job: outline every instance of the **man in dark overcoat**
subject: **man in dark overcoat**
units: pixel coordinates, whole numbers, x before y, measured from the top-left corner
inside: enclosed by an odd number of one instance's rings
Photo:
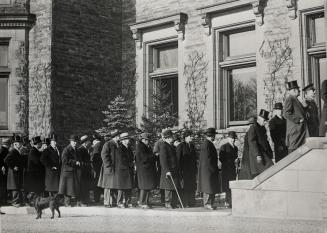
[[[28,157],[27,178],[25,186],[26,190],[30,193],[30,197],[32,197],[35,195],[39,196],[43,196],[45,180],[45,169],[43,165],[40,160],[42,154],[40,150],[42,146],[42,142],[40,136],[37,136],[32,138],[32,143],[33,147],[31,149]]]
[[[22,200],[23,177],[24,165],[20,152],[19,152],[22,145],[22,141],[20,136],[14,134],[13,138],[13,142],[12,147],[9,151],[9,152],[4,161],[8,167],[7,182],[7,190],[12,192],[12,205],[16,207],[21,207],[19,206],[23,205]]]
[[[287,83],[288,87],[288,92],[289,94],[285,101],[284,106],[284,116],[287,120],[286,141],[286,145],[288,148],[289,154],[305,143],[305,139],[309,136],[308,131],[305,112],[304,108],[302,104],[298,99],[300,92],[299,87],[296,81],[292,81]]]
[[[179,144],[176,149],[177,157],[179,159],[180,169],[182,184],[183,196],[183,200],[185,207],[191,207],[195,205],[196,180],[197,162],[195,147],[192,142],[193,140],[192,131],[186,130],[181,134],[184,141]]]
[[[177,189],[180,189],[180,176],[179,163],[177,158],[176,151],[175,147],[172,145],[173,141],[173,135],[172,131],[168,129],[162,133],[163,138],[163,142],[158,146],[160,146],[159,151],[161,171],[160,180],[160,189],[165,190],[165,207],[170,209],[176,207],[177,203],[177,195],[173,184],[171,179],[173,179]]]
[[[115,158],[115,168],[114,183],[114,187],[117,191],[117,205],[119,208],[132,207],[131,199],[132,195],[133,184],[134,176],[134,156],[129,144],[131,139],[128,133],[122,133],[119,137],[119,144],[117,152],[117,156]]]
[[[102,149],[101,154],[102,162],[103,162],[100,173],[98,184],[98,186],[104,189],[104,206],[108,208],[116,206],[117,202],[117,191],[114,187],[114,178],[116,170],[115,158],[117,157],[118,148],[118,144],[120,132],[118,130],[114,130],[111,134],[111,140],[105,142]]]
[[[327,127],[327,80],[324,80],[322,84],[321,90],[321,94],[320,92],[321,97],[324,102],[323,107],[321,113],[321,117],[319,131],[319,136],[324,137],[326,137]]]
[[[80,178],[81,182],[80,189],[81,187],[80,193],[81,203],[78,203],[78,205],[85,206],[87,206],[89,202],[89,192],[91,188],[92,180],[92,173],[91,160],[90,156],[89,149],[91,145],[91,140],[89,136],[85,135],[80,138],[80,142],[81,146],[77,149],[77,153],[81,163],[80,170]]]
[[[28,159],[31,148],[32,148],[30,140],[28,136],[29,135],[26,135],[22,137],[22,142],[23,144],[20,150],[20,152],[24,166],[23,177],[23,186],[22,197],[24,202],[27,203],[28,203],[28,191],[26,190],[27,182],[28,182],[27,177]]]
[[[267,134],[265,124],[268,120],[269,112],[265,110],[261,109],[256,122],[249,128],[247,141],[248,145],[248,153],[249,153],[246,157],[248,156],[249,160],[249,168],[248,166],[249,171],[245,173],[250,174],[251,179],[252,179],[261,173],[268,168],[273,165],[272,159],[273,155],[269,142],[267,138]],[[242,169],[246,169],[243,166]]]
[[[59,194],[65,195],[65,206],[71,206],[71,201],[72,197],[79,199],[80,197],[80,176],[78,172],[81,165],[81,162],[78,157],[77,153],[77,149],[78,137],[75,135],[71,135],[69,139],[71,143],[63,149],[61,160],[62,158],[62,164],[60,180],[59,185]]]
[[[5,204],[7,203],[7,169],[8,171],[7,165],[6,165],[4,160],[8,154],[9,152],[9,148],[11,143],[9,138],[5,139],[3,139],[2,144],[0,148],[0,207]],[[3,211],[2,213],[0,209],[0,214],[3,214]]]
[[[50,194],[48,195],[53,196],[58,193],[59,187],[60,176],[61,160],[61,155],[59,150],[57,146],[57,137],[53,134],[50,138],[50,146],[43,151],[41,157],[40,162],[44,165],[45,169],[45,190]]]
[[[150,139],[150,133],[143,133],[140,135],[140,139],[136,146],[136,164],[137,172],[138,186],[140,190],[139,199],[138,204],[143,208],[148,208],[150,207],[148,202],[149,200],[150,191],[156,188],[156,178],[156,158],[152,151],[152,149],[149,145]]]
[[[286,120],[283,116],[283,112],[282,114],[283,108],[282,103],[275,103],[274,110],[275,115],[269,122],[269,126],[271,138],[274,144],[275,160],[275,162],[277,162],[284,158],[288,154],[288,150],[286,144],[285,145],[286,135]]]
[[[315,94],[316,92],[313,84],[310,84],[303,88],[304,96],[304,106],[306,117],[306,121],[308,126],[309,136],[312,137],[318,137],[319,135],[319,127],[320,123],[319,116],[319,110],[315,100]]]
[[[94,140],[93,140],[92,144],[91,161],[93,180],[91,189],[93,190],[94,195],[94,199],[95,203],[98,203],[100,199],[101,194],[103,191],[103,189],[102,188],[97,186],[97,185],[99,178],[102,165],[101,152],[103,145],[101,138],[99,135],[93,135]]]
[[[160,137],[154,144],[153,149],[153,153],[154,153],[156,157],[157,175],[157,185],[161,186],[160,185],[161,170],[160,161],[160,146],[163,142],[162,132],[157,136],[161,136]],[[165,205],[165,191],[162,189],[160,189],[160,200],[162,205]]]
[[[217,151],[213,143],[215,139],[216,135],[216,128],[208,128],[205,132],[206,138],[202,144],[200,150],[199,170],[198,175],[198,188],[197,186],[198,192],[203,192],[203,199],[204,207],[213,211],[214,207],[215,195],[219,190],[219,181],[218,160],[218,156]]]
[[[238,155],[238,148],[235,144],[235,140],[237,139],[237,135],[235,131],[230,131],[227,138],[228,142],[221,146],[219,152],[219,159],[221,163],[222,177],[222,188],[223,190],[226,194],[226,199],[225,199],[228,206],[230,207],[232,206],[231,191],[229,187],[229,182],[235,180],[236,180],[237,173]]]

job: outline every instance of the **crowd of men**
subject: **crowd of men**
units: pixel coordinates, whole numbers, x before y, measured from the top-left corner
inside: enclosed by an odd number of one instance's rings
[[[194,132],[184,129],[181,134],[174,134],[169,128],[163,131],[159,140],[151,148],[150,143],[152,135],[148,133],[139,134],[133,151],[131,141],[132,137],[129,133],[116,130],[112,131],[104,143],[99,135],[89,136],[85,135],[80,138],[72,134],[69,140],[69,144],[61,151],[57,146],[57,139],[55,135],[41,140],[40,136],[34,137],[30,140],[16,135],[3,141],[0,152],[0,191],[1,205],[6,204],[8,191],[10,195],[12,205],[18,207],[32,202],[35,197],[47,195],[52,196],[59,194],[64,196],[64,203],[67,207],[72,205],[72,199],[76,200],[78,206],[87,206],[90,202],[90,191],[93,190],[93,202],[99,202],[103,193],[103,205],[109,208],[113,207],[128,208],[135,206],[143,208],[152,208],[149,199],[153,189],[161,189],[162,201],[166,208],[191,207],[195,205],[195,192],[203,193],[203,206],[207,209],[215,209],[215,196],[220,190],[220,184],[226,194],[226,203],[230,208],[232,204],[229,181],[238,179],[252,179],[274,164],[273,159],[277,162],[302,145],[307,137],[325,136],[326,130],[326,101],[320,118],[315,100],[315,90],[312,83],[303,89],[305,98],[302,102],[298,99],[300,91],[296,81],[287,82],[289,94],[284,104],[276,103],[274,107],[274,116],[269,121],[269,112],[262,109],[258,115],[250,120],[250,125],[244,137],[243,155],[240,162],[239,152],[235,142],[238,137],[235,131],[228,131],[227,140],[218,150],[214,144],[217,132],[215,128],[206,129],[198,153],[195,148],[193,137]],[[327,80],[323,84],[322,97],[327,101]],[[132,204],[132,192],[134,188],[138,189],[137,202]],[[267,128],[269,132],[274,145],[274,156],[268,139]],[[219,174],[221,170],[222,181],[219,181]]]

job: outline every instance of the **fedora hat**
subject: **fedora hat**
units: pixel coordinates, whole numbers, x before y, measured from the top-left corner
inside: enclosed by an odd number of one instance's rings
[[[40,143],[42,143],[41,137],[40,136],[36,136],[34,137],[33,137],[31,141],[32,141],[32,145],[33,143],[34,145]]]
[[[236,139],[237,137],[237,135],[235,131],[229,131],[227,136],[231,138]]]
[[[123,132],[125,133],[121,133],[119,136],[119,140],[130,139],[131,138],[128,132]]]
[[[162,132],[162,136],[165,138],[173,138],[173,133],[170,129],[166,129],[166,130]]]
[[[203,133],[208,136],[213,136],[217,134],[216,129],[214,128],[207,128],[205,132]]]
[[[283,109],[283,106],[281,102],[277,102],[276,104],[275,102],[274,109],[281,110]]]
[[[299,89],[299,87],[297,83],[297,80],[292,80],[294,81],[287,82],[287,89],[290,90],[295,89]]]
[[[77,135],[70,135],[69,140],[70,141],[78,142],[78,140],[79,140]]]
[[[52,141],[57,141],[57,135],[53,134],[51,134],[49,138],[51,142]]]
[[[269,119],[269,112],[263,109],[261,109],[259,115],[257,115],[261,117],[265,120],[268,121]]]
[[[90,139],[88,135],[83,135],[80,139],[80,143],[82,144],[89,140],[90,142]]]
[[[312,83],[308,85],[301,90],[305,92],[311,90],[315,90],[314,86]]]
[[[148,133],[145,132],[141,134],[140,137],[141,141],[143,139],[150,140],[151,135],[152,134]]]

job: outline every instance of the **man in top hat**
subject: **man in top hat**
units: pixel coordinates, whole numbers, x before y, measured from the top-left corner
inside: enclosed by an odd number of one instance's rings
[[[114,130],[111,134],[111,140],[105,142],[102,149],[101,154],[102,162],[103,162],[100,173],[98,184],[98,186],[104,189],[104,206],[108,208],[116,206],[117,202],[116,199],[117,195],[117,191],[114,187],[116,169],[116,165],[115,161],[117,156],[119,143],[118,145],[120,131],[118,130]]]
[[[267,134],[265,124],[268,120],[269,112],[265,110],[261,109],[256,122],[250,126],[246,140],[247,139],[246,143],[248,144],[248,151],[247,149],[248,154],[242,154],[246,160],[248,157],[248,167],[243,167],[243,160],[242,163],[242,167],[243,173],[249,174],[251,180],[252,179],[261,173],[268,168],[273,165],[272,159],[273,157],[273,153],[270,146],[269,142],[267,138]],[[248,171],[243,170],[248,168]]]
[[[238,160],[238,148],[235,144],[236,138],[237,140],[237,135],[235,131],[229,131],[228,134],[227,138],[228,142],[221,146],[219,152],[219,159],[221,163],[222,177],[222,188],[223,190],[226,194],[226,203],[230,208],[232,204],[231,194],[231,191],[229,187],[229,181],[236,180]]]
[[[103,192],[102,188],[97,186],[97,185],[99,178],[102,165],[101,152],[103,145],[102,141],[100,136],[96,134],[97,135],[93,135],[92,149],[91,156],[91,163],[93,175],[92,189],[94,194],[94,200],[97,204],[99,202],[102,191]]]
[[[71,206],[71,200],[73,197],[79,200],[80,196],[80,183],[78,171],[81,165],[81,162],[77,154],[77,145],[79,138],[75,135],[71,135],[69,139],[71,143],[63,149],[62,156],[62,164],[60,180],[59,185],[59,194],[65,195],[65,206]]]
[[[275,115],[269,122],[270,135],[274,144],[275,162],[277,162],[284,158],[288,154],[288,150],[286,144],[285,145],[286,135],[286,120],[283,116],[283,107],[282,103],[275,103],[274,109],[274,113]]]
[[[303,88],[304,96],[304,107],[306,115],[306,120],[310,137],[318,137],[319,135],[319,126],[320,122],[319,117],[319,110],[317,105],[315,101],[315,94],[316,92],[314,87],[313,84],[310,84]]]
[[[80,180],[82,185],[80,186],[81,190],[80,191],[81,203],[78,203],[78,205],[85,206],[87,206],[89,202],[89,192],[91,188],[92,180],[92,173],[91,160],[89,150],[91,146],[91,138],[87,135],[83,135],[80,139],[80,147],[77,149],[77,153],[81,164],[79,172],[80,172]]]
[[[41,152],[42,142],[40,136],[37,136],[32,138],[32,145],[33,145],[30,151],[28,158],[27,177],[27,181],[25,184],[25,189],[29,192],[31,196],[30,195],[31,199],[34,195],[41,196],[42,196],[45,188],[44,186],[45,176],[45,169],[43,165],[40,160],[41,156]]]
[[[176,148],[172,145],[173,141],[173,135],[172,131],[167,129],[162,133],[163,141],[160,145],[159,150],[159,156],[161,169],[160,180],[160,189],[165,190],[165,207],[170,209],[177,206],[177,195],[172,180],[173,179],[177,189],[180,189],[180,176],[179,165],[176,153]]]
[[[204,207],[211,210],[215,209],[214,203],[215,199],[215,194],[219,193],[219,181],[218,160],[218,156],[217,151],[213,143],[215,139],[216,135],[216,128],[208,128],[205,132],[206,138],[202,144],[200,150],[200,156],[198,178],[198,191],[203,193],[203,201]]]
[[[129,134],[125,132],[125,133],[120,134],[119,139],[119,144],[116,157],[114,162],[115,164],[115,168],[114,185],[114,189],[118,190],[117,195],[117,204],[119,208],[132,207],[131,199],[132,195],[133,184],[134,174],[134,156],[129,144],[131,138]]]
[[[28,191],[25,189],[27,185],[24,184],[27,184],[27,176],[28,160],[29,154],[32,147],[30,140],[28,136],[29,135],[26,135],[22,137],[22,146],[20,150],[20,152],[23,162],[24,166],[23,177],[23,189],[24,189],[22,193],[23,197],[23,200],[26,204],[28,201]]]
[[[187,207],[191,207],[195,205],[196,180],[197,162],[196,152],[195,147],[193,143],[193,138],[192,131],[186,129],[182,134],[183,141],[178,145],[176,149],[177,157],[179,159],[181,178],[182,179],[183,199],[184,205]]]
[[[321,114],[321,118],[319,130],[319,136],[323,137],[327,136],[326,134],[327,130],[327,80],[324,80],[322,84],[321,91],[321,97],[324,102]]]
[[[288,148],[288,152],[291,153],[303,144],[305,143],[305,138],[308,137],[308,132],[305,112],[304,107],[298,99],[300,95],[299,85],[298,87],[297,81],[291,81],[287,83],[288,87],[288,95],[285,101],[284,106],[284,116],[287,120],[286,133],[286,145]]]
[[[43,150],[40,161],[44,165],[45,169],[45,190],[50,194],[48,195],[53,196],[58,192],[59,188],[61,161],[61,155],[59,150],[57,146],[57,139],[56,135],[52,134],[50,138],[50,146]]]
[[[5,204],[6,204],[7,200],[7,188],[6,190],[7,184],[7,170],[8,170],[7,166],[4,161],[9,152],[9,148],[11,143],[9,138],[7,138],[2,140],[2,144],[0,148],[0,207]],[[0,214],[3,214],[3,211],[2,213],[0,209]]]
[[[160,160],[160,154],[159,156],[160,150],[160,145],[164,142],[163,137],[162,135],[165,130],[166,129],[162,129],[161,133],[157,135],[160,137],[154,144],[153,149],[153,153],[154,153],[156,157],[157,175],[158,182],[156,183],[160,184],[161,171]],[[161,189],[160,190],[161,204],[165,205],[165,191]]]
[[[138,187],[140,191],[138,203],[143,208],[148,208],[150,207],[148,202],[150,194],[150,191],[155,189],[157,184],[156,171],[156,158],[149,144],[150,140],[150,133],[143,133],[140,135],[140,139],[136,146],[136,163],[137,173]]]
[[[9,151],[9,152],[4,161],[8,167],[7,182],[7,190],[12,192],[12,205],[16,207],[23,205],[22,194],[21,189],[22,191],[23,185],[23,172],[24,166],[20,152],[19,152],[22,145],[22,141],[20,136],[14,134],[13,138],[12,143],[13,141],[12,147]]]

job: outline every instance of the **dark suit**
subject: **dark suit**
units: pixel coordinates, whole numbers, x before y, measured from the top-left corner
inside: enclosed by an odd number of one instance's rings
[[[240,180],[249,180],[254,178],[256,176],[252,174],[251,175],[250,167],[250,163],[249,144],[248,137],[249,133],[249,129],[246,133],[244,138],[243,153],[241,161],[241,167],[238,178]]]
[[[92,178],[92,172],[90,156],[88,149],[84,146],[82,144],[77,150],[77,154],[81,162],[81,165],[79,169],[80,171],[81,179],[80,177],[81,182],[80,191],[81,200],[84,204],[89,202],[89,192],[91,188]]]
[[[97,186],[97,185],[100,175],[102,164],[101,152],[103,145],[103,143],[99,141],[93,146],[93,150],[91,154],[91,162],[93,174],[93,183],[92,188],[94,191],[94,198],[95,202],[98,202],[100,198],[100,196],[102,192],[102,188],[98,187]]]
[[[27,184],[25,184],[25,187],[28,192],[33,192],[37,194],[40,194],[44,192],[45,186],[44,187],[45,179],[45,169],[43,165],[40,160],[41,156],[41,152],[36,148],[32,147],[29,154],[28,158],[27,179]]]
[[[229,187],[229,181],[236,180],[236,165],[235,161],[237,160],[238,156],[238,149],[235,145],[234,148],[230,143],[226,143],[220,147],[219,154],[219,160],[220,160],[222,164],[222,169],[221,167],[222,173],[222,187],[224,192],[226,192],[226,200],[230,205],[231,203],[231,191]]]
[[[292,152],[305,143],[306,136],[307,138],[308,136],[308,132],[305,114],[305,111],[302,105],[299,100],[295,97],[291,95],[289,95],[286,99],[284,105],[284,117],[285,117],[287,121],[286,140],[286,145],[288,148],[289,152]],[[300,121],[302,119],[304,120],[301,124]]]
[[[286,136],[286,119],[282,117],[282,118],[275,116],[270,120],[269,125],[269,127],[272,140],[274,144],[275,160],[277,162],[284,158],[288,154],[288,150],[285,144]]]
[[[327,80],[324,80],[322,84],[321,91],[321,98],[322,98],[324,102],[321,114],[321,117],[319,131],[319,136],[325,137],[326,136],[327,128]]]
[[[177,156],[179,160],[182,180],[183,196],[183,200],[185,205],[188,206],[193,206],[195,203],[196,180],[197,162],[197,161],[195,148],[193,144],[194,143],[189,143],[183,142],[178,145],[176,150]]]
[[[319,110],[317,105],[314,100],[305,100],[307,105],[305,108],[306,118],[307,123],[308,127],[309,135],[311,137],[318,137],[319,135]]]
[[[47,147],[42,153],[40,161],[44,165],[45,169],[45,190],[51,193],[57,193],[59,189],[60,172],[61,166],[61,162],[60,153],[57,147],[56,149],[51,146]]]
[[[200,155],[199,167],[198,178],[198,191],[204,193],[204,205],[214,205],[215,194],[219,192],[219,185],[218,156],[217,151],[213,143],[207,139],[201,144]]]
[[[4,146],[1,146],[0,149],[0,206],[3,204],[5,204],[7,199],[7,188],[6,190],[7,184],[7,170],[8,170],[7,166],[4,161],[9,152],[9,151],[8,147]],[[6,172],[4,173],[2,172],[2,168],[3,166],[6,170]]]

